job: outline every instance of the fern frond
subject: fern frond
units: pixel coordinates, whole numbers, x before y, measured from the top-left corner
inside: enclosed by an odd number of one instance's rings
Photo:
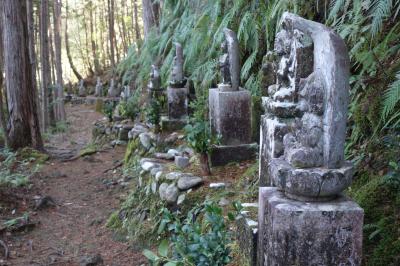
[[[395,108],[400,101],[400,73],[399,71],[396,75],[396,80],[390,85],[388,89],[385,93],[384,95],[383,106],[382,116],[385,121],[386,121],[388,117],[392,114]],[[399,109],[396,113],[400,113]]]
[[[372,25],[371,23],[372,29],[371,27],[372,32],[372,36],[376,36],[376,35],[381,29],[383,24],[383,20],[388,17],[391,13],[393,5],[393,0],[375,0],[372,5],[372,10],[370,14],[372,18]]]

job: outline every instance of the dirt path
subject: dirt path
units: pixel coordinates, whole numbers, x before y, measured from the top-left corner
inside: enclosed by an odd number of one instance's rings
[[[0,265],[79,265],[82,259],[99,254],[106,265],[140,265],[146,262],[142,255],[140,250],[134,250],[125,243],[113,240],[113,233],[104,226],[111,212],[118,208],[121,196],[127,193],[128,189],[121,186],[110,184],[109,180],[116,180],[121,177],[111,171],[105,174],[104,171],[113,167],[124,157],[124,147],[117,147],[106,151],[72,161],[65,162],[53,157],[42,169],[40,175],[33,180],[33,189],[29,190],[27,198],[37,196],[49,196],[54,199],[58,206],[35,211],[30,207],[26,207],[26,211],[30,212],[32,220],[39,223],[33,230],[27,233],[9,234],[6,240],[9,246],[11,258]],[[67,110],[68,120],[71,123],[66,133],[51,137],[49,141],[49,151],[56,153],[58,157],[67,156],[77,152],[90,141],[93,122],[103,116],[95,112],[88,106],[81,105],[79,106],[69,106]],[[17,212],[22,213],[24,208],[21,204]]]

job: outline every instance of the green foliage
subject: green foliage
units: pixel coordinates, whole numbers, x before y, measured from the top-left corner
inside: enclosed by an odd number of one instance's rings
[[[0,186],[7,186],[16,187],[23,186],[27,185],[29,181],[29,177],[38,172],[40,165],[44,163],[48,159],[48,155],[42,154],[29,148],[25,148],[17,152],[13,152],[7,149],[0,149]]]
[[[377,136],[376,133],[384,129],[391,129],[387,126],[398,124],[400,114],[395,109],[399,98],[397,76],[400,66],[399,54],[400,50],[400,25],[399,16],[400,2],[389,0],[336,0],[331,2],[329,17],[327,24],[335,29],[345,40],[347,44],[352,64],[350,118],[355,122],[352,126],[351,131],[350,145],[353,149],[355,145]],[[381,114],[378,123],[374,122],[372,128],[368,129],[371,118],[371,114],[366,120],[361,117],[369,111],[363,110],[371,100],[375,102],[373,106],[380,106],[381,110],[373,108],[374,116]],[[378,98],[380,102],[376,103],[376,98],[371,98],[371,95]],[[381,93],[386,90],[385,96]]]
[[[199,121],[192,124],[185,126],[184,131],[185,129],[185,134],[186,140],[191,148],[193,148],[197,153],[202,154],[208,154],[210,150],[212,144],[216,142],[217,141],[213,141],[213,139],[208,121]]]
[[[140,105],[140,94],[136,91],[133,96],[132,96],[125,101],[126,100],[122,100],[117,106],[118,110],[118,114],[119,113],[121,117],[128,119],[128,118],[132,120],[133,121],[137,118],[140,113],[141,110]]]
[[[107,223],[108,227],[113,229],[118,233],[124,235],[124,239],[137,245],[146,245],[156,241],[157,235],[157,225],[161,220],[161,215],[160,210],[162,210],[164,206],[163,202],[159,200],[158,194],[154,194],[152,188],[156,185],[152,179],[147,175],[143,175],[139,174],[141,170],[140,163],[140,157],[132,152],[128,165],[125,165],[124,171],[124,175],[129,176],[132,180],[132,189],[122,204],[120,209],[111,215]]]
[[[161,118],[161,106],[160,102],[158,98],[152,98],[150,102],[149,107],[146,111],[146,115],[147,121],[156,126],[157,127],[159,126]]]
[[[175,40],[183,44],[185,59],[184,66],[186,74],[195,83],[198,90],[207,89],[212,85],[217,83],[218,75],[218,60],[220,45],[223,40],[223,29],[227,27],[238,33],[239,42],[241,46],[242,70],[241,79],[244,86],[254,94],[259,94],[259,82],[256,74],[261,65],[262,57],[271,46],[275,37],[276,27],[281,15],[284,11],[301,11],[301,6],[308,6],[307,13],[312,14],[316,10],[321,8],[316,4],[311,4],[306,0],[298,1],[279,0],[269,1],[249,1],[245,0],[231,1],[226,0],[208,1],[165,0],[163,4],[159,33],[153,32],[149,35],[140,50],[135,45],[130,48],[127,56],[117,68],[125,83],[134,80],[137,88],[145,88],[149,78],[150,66],[156,62],[162,62],[161,73],[163,85],[167,84],[175,51],[172,44]]]
[[[398,229],[400,226],[400,155],[400,136],[391,134],[386,136],[378,141],[375,154],[364,155],[367,158],[372,158],[371,162],[364,166],[365,162],[361,162],[358,167],[356,178],[348,192],[351,197],[364,209],[365,214],[364,223],[363,257],[364,264],[369,266],[382,265],[398,265],[400,261],[399,253],[400,247],[400,232]],[[389,167],[387,174],[382,173]],[[371,147],[366,153],[372,152]]]
[[[200,154],[208,154],[212,145],[217,143],[219,139],[215,136],[212,136],[211,130],[208,119],[208,107],[207,103],[208,99],[208,91],[198,90],[196,100],[191,102],[190,106],[193,112],[188,125],[184,128],[186,140],[190,147],[194,149],[194,151]]]
[[[65,121],[57,121],[54,126],[52,126],[49,130],[51,135],[52,134],[65,133],[67,131],[69,124]]]
[[[213,265],[217,266],[222,265],[227,265],[231,260],[229,245],[232,239],[227,227],[225,219],[222,213],[222,209],[214,202],[207,201],[203,204],[195,207],[188,213],[186,217],[182,220],[175,214],[166,209],[163,210],[163,218],[160,224],[158,232],[167,232],[170,234],[169,245],[167,240],[162,241],[158,249],[158,255],[148,250],[144,250],[144,254],[153,265],[196,265],[200,266]]]
[[[395,126],[399,125],[400,121],[400,110],[395,110],[395,108],[398,104],[400,100],[400,71],[399,71],[396,76],[396,80],[390,85],[384,96],[383,107],[382,115],[387,122],[388,123],[394,124],[394,127]]]
[[[114,110],[116,107],[114,102],[113,101],[109,101],[105,103],[103,107],[103,112],[109,120],[110,121],[112,121],[114,112]]]

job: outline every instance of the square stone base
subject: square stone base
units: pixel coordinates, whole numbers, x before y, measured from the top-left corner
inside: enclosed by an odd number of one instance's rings
[[[256,159],[258,150],[258,143],[252,143],[250,144],[244,144],[232,146],[214,146],[211,148],[210,159],[211,166],[220,166],[225,165],[232,162],[240,162],[242,161]]]
[[[252,134],[251,125],[251,96],[249,91],[242,89],[238,91],[222,91],[219,89],[209,89],[209,111],[210,123],[212,134],[221,136],[221,145],[239,145],[242,143],[250,143]]]
[[[183,119],[188,116],[188,104],[189,106],[188,99],[188,88],[176,88],[168,87],[167,89],[168,107],[168,117],[171,119]]]
[[[166,116],[162,116],[161,119],[161,128],[163,132],[169,132],[181,130],[186,126],[188,122],[187,119],[171,119]]]
[[[258,265],[278,266],[297,265],[301,266],[314,265],[361,265],[362,251],[362,233],[364,212],[356,203],[343,196],[339,197],[335,200],[327,202],[304,202],[288,199],[275,187],[261,187],[259,193],[259,228],[258,251]]]

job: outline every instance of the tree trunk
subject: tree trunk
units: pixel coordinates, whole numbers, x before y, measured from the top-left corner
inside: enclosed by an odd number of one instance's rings
[[[144,38],[146,39],[153,27],[158,27],[159,11],[159,4],[154,0],[142,0],[142,13],[143,17],[144,33]]]
[[[36,108],[34,87],[32,85],[32,69],[29,56],[29,43],[28,34],[26,1],[3,0],[3,46],[5,51],[4,60],[9,117],[7,127],[7,133],[9,141],[9,147],[14,150],[28,146],[32,146],[38,149],[43,149],[43,144],[40,132],[39,121]]]
[[[54,22],[53,20],[54,26],[54,37],[55,55],[56,77],[56,86],[55,91],[57,111],[57,120],[65,121],[66,117],[64,105],[63,88],[62,68],[61,53],[61,7],[61,0],[54,0],[54,12],[53,16]]]
[[[115,65],[115,59],[114,38],[115,33],[114,30],[114,0],[108,0],[108,6],[109,24],[109,33],[110,51],[110,59],[111,63],[112,71],[114,71]]]
[[[71,68],[74,74],[78,80],[79,81],[83,79],[82,77],[77,70],[74,64],[71,56],[69,43],[68,30],[68,2],[67,2],[68,0],[65,1],[66,9],[65,7],[66,13],[65,32],[65,43],[67,55],[68,60]]]
[[[96,48],[96,44],[94,36],[94,27],[93,8],[94,8],[93,5],[92,1],[90,0],[89,4],[90,26],[90,31],[91,47],[93,59],[95,75],[99,75],[100,69],[99,61],[97,52]]]
[[[210,170],[208,154],[207,153],[203,153],[201,154],[200,155],[200,161],[201,171],[203,176],[210,176],[211,174],[211,170]]]
[[[2,24],[3,24],[2,6],[2,2],[0,2],[0,119],[1,127],[4,133],[4,140],[6,147],[8,144],[8,135],[6,134],[7,130],[7,124],[6,122],[7,118],[6,111],[3,100],[4,100],[3,95],[3,63],[4,65],[3,59],[5,55],[3,53],[3,41],[2,34],[3,28]]]
[[[140,29],[139,24],[138,13],[138,9],[137,0],[134,0],[134,25],[136,38],[136,42],[138,45],[138,47],[140,47],[142,42]]]
[[[27,14],[28,28],[29,50],[29,54],[32,73],[32,83],[34,94],[34,98],[38,115],[39,122],[42,129],[43,125],[42,114],[40,105],[39,96],[38,96],[40,93],[37,88],[36,73],[36,68],[37,70],[36,63],[37,59],[35,47],[35,31],[33,8],[33,0],[28,0],[26,1],[27,5]]]
[[[48,0],[41,0],[40,23],[40,49],[41,67],[42,93],[43,123],[45,129],[49,128],[49,125],[54,123],[54,120],[51,114],[53,113],[50,99],[51,95],[50,84],[51,86],[51,79],[50,75],[51,73],[49,57],[49,49],[48,26]]]

